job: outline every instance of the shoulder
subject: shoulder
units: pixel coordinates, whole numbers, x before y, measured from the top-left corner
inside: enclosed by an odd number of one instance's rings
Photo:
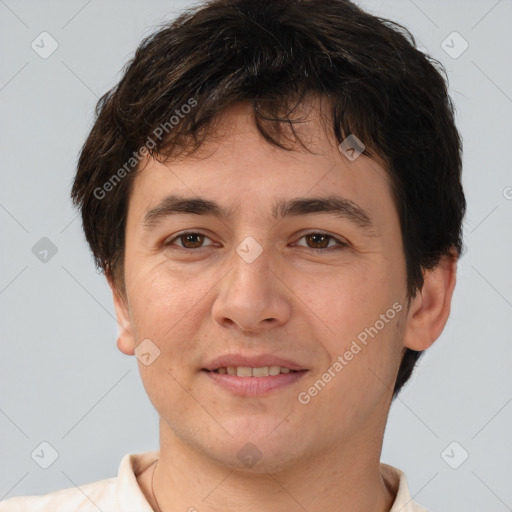
[[[75,487],[60,490],[41,495],[14,497],[0,503],[0,512],[68,512],[80,510],[82,512],[97,512],[99,508],[104,512],[118,512],[118,507],[116,502],[114,490],[117,478],[110,478],[108,479],[99,481]]]
[[[14,497],[0,502],[0,512],[99,512],[151,512],[152,510],[137,482],[137,476],[153,463],[159,455],[158,451],[125,455],[121,461],[117,476],[95,482],[55,491],[43,495],[25,496]]]
[[[388,487],[395,496],[395,500],[389,512],[428,512],[428,510],[412,500],[409,489],[405,473],[399,469],[381,462],[380,467],[381,474]]]

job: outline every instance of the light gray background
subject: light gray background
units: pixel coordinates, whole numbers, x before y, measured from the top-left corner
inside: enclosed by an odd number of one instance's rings
[[[0,500],[16,495],[44,493],[113,476],[124,453],[158,449],[158,420],[140,381],[135,358],[122,355],[116,348],[117,329],[110,293],[103,276],[97,274],[68,196],[78,153],[92,124],[94,103],[120,78],[120,70],[143,38],[189,3],[182,1],[70,1],[0,0],[0,143],[1,307],[0,408]],[[510,0],[451,1],[403,0],[365,0],[358,3],[369,11],[402,23],[417,37],[422,46],[448,68],[451,94],[457,107],[457,121],[464,140],[464,181],[469,207],[465,225],[466,253],[460,263],[452,314],[444,333],[424,357],[411,382],[393,404],[385,436],[382,460],[405,470],[414,499],[435,512],[512,511],[512,378],[511,365],[512,271],[512,187],[510,158],[512,98],[512,75],[510,67],[512,4]],[[60,456],[46,471],[30,457],[43,440],[51,444]],[[60,47],[44,60],[30,46],[42,31],[48,31]],[[469,48],[455,60],[440,45],[455,30],[469,43]],[[59,249],[45,264],[33,254],[32,247],[45,236]],[[457,469],[450,468],[462,459],[465,449],[470,457]],[[450,38],[446,44],[460,50],[460,40]],[[459,444],[445,450],[454,440]]]

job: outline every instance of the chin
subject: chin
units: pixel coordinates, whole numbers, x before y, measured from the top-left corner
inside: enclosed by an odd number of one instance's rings
[[[274,446],[270,447],[262,444],[257,445],[249,441],[239,446],[233,447],[233,451],[220,453],[210,454],[218,463],[234,471],[241,473],[268,475],[287,471],[297,467],[298,461],[300,457],[299,451],[296,446],[292,447],[282,446],[278,449]]]
[[[301,449],[303,443],[298,439],[296,427],[293,434],[289,431],[290,426],[282,423],[282,419],[272,421],[267,420],[258,422],[253,419],[246,426],[245,421],[243,427],[238,422],[237,429],[228,429],[234,437],[223,438],[224,443],[214,442],[208,449],[210,456],[218,462],[237,471],[255,473],[274,473],[292,469],[304,455]]]

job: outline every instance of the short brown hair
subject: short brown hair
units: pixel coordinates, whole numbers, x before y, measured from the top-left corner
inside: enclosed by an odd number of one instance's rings
[[[185,148],[197,149],[210,131],[218,114],[230,106],[243,101],[252,102],[256,126],[269,143],[288,149],[279,136],[278,124],[285,123],[294,130],[290,114],[309,94],[320,95],[329,100],[332,131],[339,143],[351,133],[364,142],[367,156],[379,155],[386,163],[400,220],[406,264],[408,296],[409,300],[423,284],[423,272],[436,266],[443,255],[460,254],[462,249],[462,223],[466,206],[461,180],[462,143],[454,122],[454,108],[447,91],[446,74],[441,64],[418,50],[413,36],[401,25],[365,12],[348,0],[215,0],[183,12],[177,19],[142,41],[119,83],[99,100],[96,109],[96,120],[82,149],[72,190],[73,202],[81,209],[84,231],[97,265],[124,291],[123,264],[126,216],[131,187],[143,147],[153,157],[168,157]],[[393,391],[395,396],[409,378],[421,353],[406,348]]]

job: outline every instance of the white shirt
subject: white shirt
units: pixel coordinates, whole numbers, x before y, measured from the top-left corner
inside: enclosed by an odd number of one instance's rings
[[[117,476],[103,480],[71,488],[55,491],[44,495],[15,497],[0,502],[0,512],[99,512],[154,512],[150,506],[138,484],[136,477],[154,462],[159,456],[159,450],[125,455],[121,461]],[[396,493],[396,497],[390,512],[429,512],[412,501],[404,472],[381,462],[380,469],[385,480],[389,482]]]

